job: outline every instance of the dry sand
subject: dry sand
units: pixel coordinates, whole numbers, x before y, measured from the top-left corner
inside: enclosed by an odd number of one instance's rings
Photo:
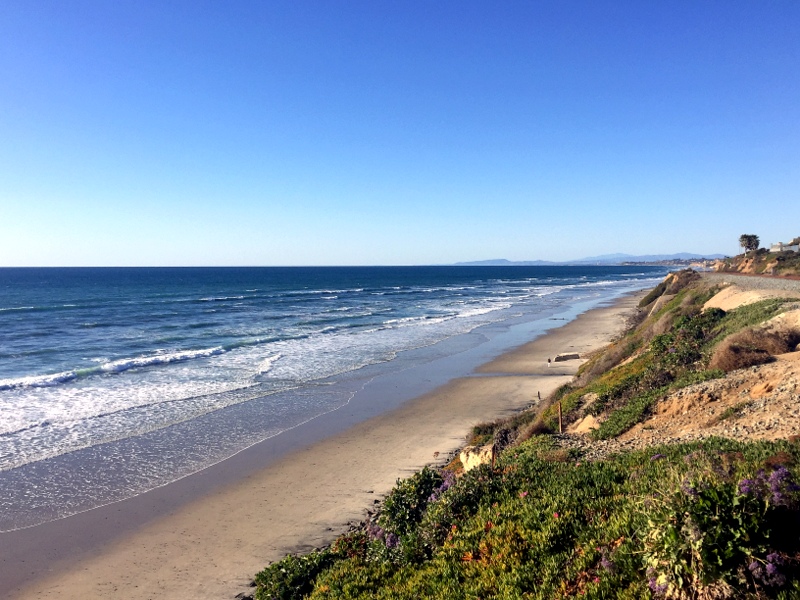
[[[745,289],[738,285],[731,285],[720,292],[713,297],[704,305],[704,309],[713,308],[719,308],[723,310],[728,311],[763,300],[773,298],[797,298],[799,293],[795,290],[771,289]]]
[[[800,351],[777,356],[775,362],[733,371],[724,378],[690,386],[674,393],[657,404],[650,417],[618,438],[622,441],[636,440],[644,445],[652,445],[676,438],[691,439],[714,436],[733,437],[740,440],[781,440],[800,433]]]
[[[363,519],[366,510],[391,489],[397,477],[405,477],[426,464],[442,462],[447,454],[462,445],[470,426],[526,407],[541,393],[542,398],[571,378],[583,360],[547,364],[547,358],[563,352],[587,353],[603,346],[623,329],[626,318],[638,300],[638,296],[623,299],[611,307],[594,309],[571,322],[481,367],[474,376],[458,379],[395,410],[356,425],[349,430],[287,456],[247,478],[200,497],[107,542],[100,543],[84,556],[51,565],[24,589],[9,590],[12,598],[58,598],[62,600],[115,597],[137,600],[160,598],[197,600],[233,598],[237,593],[249,592],[248,582],[259,569],[288,552],[327,544],[351,522]],[[2,560],[15,569],[13,551]]]

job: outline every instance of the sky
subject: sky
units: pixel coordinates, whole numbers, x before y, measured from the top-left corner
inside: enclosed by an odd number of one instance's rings
[[[389,265],[439,264],[488,259],[563,261],[609,253],[656,254],[679,252],[738,254],[740,234],[757,234],[764,245],[800,236],[800,3],[796,1],[529,1],[166,0],[3,0],[0,4],[0,266]]]

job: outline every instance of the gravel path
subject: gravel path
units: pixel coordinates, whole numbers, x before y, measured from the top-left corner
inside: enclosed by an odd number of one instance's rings
[[[700,274],[707,282],[715,284],[723,284],[728,283],[733,284],[745,290],[780,290],[800,293],[800,280],[776,277],[727,273],[718,273],[704,272]]]

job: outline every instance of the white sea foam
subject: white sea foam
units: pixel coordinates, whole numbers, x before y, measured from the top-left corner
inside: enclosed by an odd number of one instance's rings
[[[265,429],[276,432],[328,407],[319,386],[338,375],[394,359],[401,352],[427,346],[486,324],[581,298],[606,294],[589,282],[559,281],[554,286],[533,278],[468,286],[405,286],[320,290],[266,291],[258,296],[258,307],[249,312],[231,306],[238,300],[248,303],[235,289],[201,291],[193,298],[172,298],[173,308],[193,316],[171,320],[169,308],[156,309],[169,328],[150,337],[138,327],[125,328],[119,339],[130,348],[152,348],[146,352],[129,351],[128,358],[118,358],[121,346],[101,345],[81,349],[72,367],[90,365],[85,369],[64,370],[60,373],[0,380],[0,470],[74,451],[171,427],[236,404],[263,399]],[[228,337],[220,340],[218,331],[202,328],[193,333],[192,326],[202,322],[202,307],[194,304],[202,294],[205,302],[219,301],[213,308],[229,318],[219,318]],[[207,349],[154,351],[153,347],[188,346],[186,338],[196,346],[206,339]],[[168,465],[147,467],[160,477],[170,478]],[[264,399],[288,390],[279,407]],[[81,322],[94,323],[95,317],[80,315]]]
[[[169,364],[193,359],[210,357],[227,352],[223,347],[216,347],[206,349],[181,351],[114,360],[109,362],[103,361],[98,366],[81,369],[71,370],[53,374],[35,375],[0,380],[0,391],[22,388],[37,388],[52,387],[71,382],[80,378],[102,373],[112,374],[125,372],[130,369]],[[100,359],[88,359],[92,362],[100,362]]]
[[[14,311],[33,310],[37,307],[33,306],[22,306],[20,307],[0,307],[0,312]]]
[[[224,353],[225,349],[221,347],[212,348],[197,350],[190,350],[144,356],[128,359],[123,359],[114,361],[101,365],[100,368],[103,372],[110,373],[119,373],[131,369],[158,365],[162,365],[199,358],[204,358],[213,356]]]
[[[31,388],[48,387],[59,385],[76,379],[78,375],[76,371],[67,371],[59,373],[44,375],[40,375],[0,380],[0,391],[27,387]]]
[[[245,296],[224,296],[220,297],[208,297],[200,298],[199,301],[204,302],[215,302],[219,301],[240,300],[245,299]]]
[[[507,308],[509,308],[514,305],[510,303],[499,303],[494,306],[489,306],[469,309],[464,311],[457,315],[460,318],[465,318],[474,317],[486,314]]]
[[[407,327],[417,325],[434,325],[451,319],[457,315],[436,317],[426,315],[422,316],[407,317],[385,320],[384,324],[390,327]]]
[[[279,353],[277,353],[264,358],[258,368],[258,373],[263,374],[271,371],[273,367],[275,362],[279,360],[283,355]]]

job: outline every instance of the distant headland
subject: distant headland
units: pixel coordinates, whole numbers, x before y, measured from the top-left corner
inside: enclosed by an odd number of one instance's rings
[[[573,265],[577,266],[596,265],[610,266],[617,265],[639,265],[692,266],[700,267],[709,266],[718,260],[726,258],[723,254],[703,255],[683,252],[674,254],[652,255],[634,255],[618,253],[595,256],[569,261],[547,261],[543,260],[523,261],[512,261],[505,259],[494,259],[456,263],[457,266],[568,266]]]

